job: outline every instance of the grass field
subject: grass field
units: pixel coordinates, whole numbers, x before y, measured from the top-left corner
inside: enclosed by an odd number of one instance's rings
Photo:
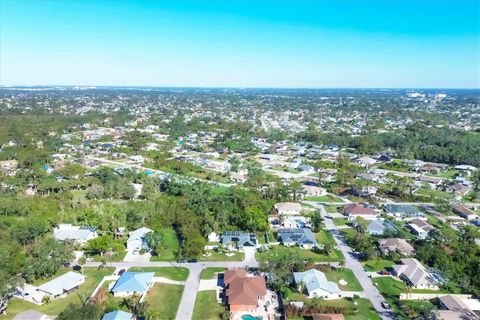
[[[350,226],[352,225],[352,221],[347,219],[348,218],[333,218],[333,221],[334,225],[339,226],[343,226],[347,225]]]
[[[179,250],[179,244],[177,236],[175,230],[171,228],[165,228],[163,230],[164,244],[165,248],[159,252],[158,256],[152,256],[151,261],[175,261]]]
[[[376,259],[378,260],[368,260],[363,262],[364,268],[368,271],[374,272],[375,271],[381,271],[385,269],[385,268],[389,268],[393,266],[395,264],[393,261],[381,259]]]
[[[345,260],[341,252],[337,250],[334,250],[331,255],[326,255],[317,253],[311,250],[306,249],[302,249],[298,247],[285,247],[280,245],[278,246],[274,246],[269,250],[261,253],[259,252],[256,253],[256,258],[258,259],[263,257],[267,257],[271,254],[287,252],[297,253],[301,258],[306,259],[311,259],[315,262],[339,262]]]
[[[345,315],[345,320],[380,320],[380,318],[373,307],[371,303],[368,299],[361,298],[357,300],[357,304],[355,307],[354,303],[345,299],[333,300],[325,300],[321,301],[321,305],[328,305],[340,307],[346,307],[350,312]]]
[[[326,195],[322,196],[309,196],[305,197],[305,200],[308,201],[325,202],[329,203],[330,202],[343,202],[340,198],[336,197],[331,197],[331,198]]]
[[[363,289],[361,285],[351,270],[346,268],[341,268],[337,269],[333,269],[329,272],[325,273],[327,279],[334,282],[338,285],[341,290],[350,291],[362,291]],[[347,282],[347,285],[343,286],[337,282],[342,279]]]
[[[105,268],[101,269],[93,268],[84,268],[84,273],[86,276],[85,282],[79,287],[79,289],[73,292],[66,297],[53,300],[48,304],[41,305],[37,305],[20,299],[14,298],[8,306],[6,315],[1,317],[1,319],[13,319],[17,313],[31,309],[39,311],[48,315],[56,316],[63,311],[68,304],[80,302],[79,296],[90,296],[103,277],[112,274],[114,270],[113,268]]]
[[[159,315],[159,319],[166,320],[175,319],[176,315],[181,299],[184,287],[180,285],[164,284],[156,283],[147,295],[146,300],[145,300],[148,304],[148,310],[155,313]]]
[[[188,277],[189,269],[181,267],[133,267],[128,269],[128,271],[135,272],[155,272],[155,276],[168,278],[172,280],[179,281],[185,281]]]
[[[200,277],[200,278],[205,280],[209,279],[213,279],[217,277],[217,273],[225,272],[226,268],[220,267],[210,267],[202,270]]]
[[[202,291],[198,292],[196,300],[192,320],[217,320],[221,319],[220,315],[225,309],[225,307],[218,303],[216,299],[216,291],[212,290]]]
[[[327,213],[335,213],[339,212],[337,210],[338,206],[334,206],[326,205],[324,207]]]
[[[381,277],[373,278],[373,281],[376,286],[381,293],[385,295],[393,295],[397,296],[401,294],[399,293],[405,292],[405,283],[401,281],[398,281],[392,278],[387,276],[388,277]]]

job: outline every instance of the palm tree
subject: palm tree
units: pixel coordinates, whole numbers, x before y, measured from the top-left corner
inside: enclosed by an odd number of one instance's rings
[[[42,303],[47,305],[49,304],[51,300],[51,296],[49,295],[44,295],[42,298]]]
[[[81,268],[81,272],[83,276],[84,274],[83,266],[86,262],[86,258],[83,256],[79,258],[78,261],[78,266],[79,264]]]

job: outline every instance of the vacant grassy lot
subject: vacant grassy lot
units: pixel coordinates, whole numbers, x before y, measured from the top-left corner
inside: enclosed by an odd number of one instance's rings
[[[185,281],[188,277],[189,271],[187,268],[179,267],[133,267],[128,269],[128,271],[135,272],[154,272],[155,276],[168,278],[172,280],[179,281]]]
[[[378,260],[368,260],[364,262],[363,261],[364,268],[368,271],[374,272],[377,271],[381,271],[391,267],[395,264],[393,261],[381,259],[376,259]]]
[[[101,269],[93,268],[84,268],[84,273],[86,277],[85,281],[78,289],[67,296],[68,297],[52,300],[49,304],[37,305],[20,299],[14,298],[8,306],[6,316],[3,316],[2,319],[13,319],[16,314],[29,309],[36,310],[49,315],[55,316],[62,312],[68,304],[80,302],[79,296],[90,296],[103,277],[112,274],[114,270],[113,268],[105,268]]]
[[[166,247],[160,251],[157,256],[153,256],[150,261],[175,261],[179,250],[179,244],[177,236],[175,230],[171,228],[164,228],[163,231],[164,247]]]
[[[405,291],[405,283],[401,281],[398,281],[388,276],[386,277],[382,277],[374,278],[373,281],[376,286],[381,293],[385,295],[393,295],[397,296],[401,293]]]
[[[211,251],[207,251],[212,255],[208,256],[204,256],[202,255],[197,258],[201,261],[241,261],[244,259],[244,255],[246,255],[242,252],[234,251],[234,255],[232,256],[227,256],[225,253],[221,252]]]
[[[311,259],[315,262],[336,262],[343,261],[344,258],[341,252],[337,250],[333,250],[333,252],[329,255],[322,254],[306,249],[302,249],[298,247],[285,247],[280,245],[272,247],[270,250],[260,253],[261,252],[256,253],[257,260],[263,258],[261,257],[266,257],[277,252],[281,253],[286,252],[290,252],[298,254],[301,258],[306,259]]]
[[[333,300],[325,300],[320,303],[323,305],[328,305],[342,307],[346,307],[349,312],[345,315],[345,319],[350,320],[380,320],[380,318],[373,307],[371,303],[368,299],[361,298],[357,300],[358,305],[354,305],[353,302],[349,301],[345,299]]]
[[[159,319],[167,319],[165,320],[175,319],[176,315],[181,299],[184,287],[180,285],[162,284],[156,283],[147,295],[146,300],[148,304],[148,309],[152,312],[159,316]]]
[[[342,199],[341,199],[337,197],[330,197],[326,195],[324,196],[309,196],[305,197],[305,201],[325,202],[329,203],[330,202],[343,202]]]
[[[225,309],[225,307],[218,303],[216,297],[216,291],[212,290],[202,291],[198,292],[196,300],[192,320],[216,320],[221,319],[220,315]]]
[[[210,267],[202,270],[200,277],[200,278],[205,280],[209,279],[213,279],[217,277],[217,274],[220,273],[224,272],[226,269],[227,268],[219,267]]]

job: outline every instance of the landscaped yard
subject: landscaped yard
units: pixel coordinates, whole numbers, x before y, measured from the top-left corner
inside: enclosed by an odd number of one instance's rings
[[[352,221],[346,218],[333,218],[333,221],[334,225],[339,226],[343,226],[347,225],[351,226],[352,222]]]
[[[147,295],[146,300],[145,300],[148,304],[148,309],[158,315],[160,319],[175,319],[178,307],[180,303],[184,287],[180,285],[164,284],[156,283]]]
[[[202,270],[200,277],[200,278],[205,280],[209,279],[213,279],[217,277],[217,274],[220,273],[224,272],[226,269],[227,268],[219,267],[210,267]]]
[[[379,271],[381,271],[391,267],[395,264],[393,261],[381,259],[376,259],[378,260],[368,260],[363,262],[364,268],[368,271],[374,272]]]
[[[385,295],[393,295],[397,296],[401,294],[399,293],[405,292],[405,283],[401,281],[397,281],[391,277],[387,276],[385,277],[381,277],[373,278],[373,281],[376,286],[381,293]]]
[[[227,256],[226,253],[221,252],[217,252],[213,250],[209,251],[206,251],[212,255],[208,256],[201,255],[197,258],[201,261],[240,261],[244,260],[244,255],[246,255],[242,252],[236,251],[233,252],[233,256]]]
[[[360,298],[362,299],[357,299],[357,305],[354,305],[354,303],[345,299],[335,300],[325,300],[321,301],[320,305],[329,305],[339,307],[346,307],[350,312],[345,315],[345,320],[380,320],[379,316],[368,299]]]
[[[324,207],[326,212],[329,213],[338,213],[337,208],[339,207],[337,206],[325,205]]]
[[[197,293],[197,295],[192,318],[194,320],[216,320],[221,319],[220,315],[225,309],[225,307],[218,303],[216,297],[216,291],[212,290],[206,291],[201,291]]]
[[[168,278],[172,280],[181,281],[185,281],[188,277],[189,271],[187,268],[179,267],[133,267],[128,269],[128,271],[135,272],[155,272],[155,276]]]
[[[164,228],[162,234],[165,248],[161,250],[157,256],[152,256],[151,261],[175,261],[177,256],[177,252],[179,251],[179,244],[177,236],[175,230],[171,228]]]
[[[333,269],[325,274],[328,280],[335,282],[339,287],[341,290],[350,291],[362,291],[363,289],[361,285],[351,270],[347,268],[339,268],[337,269]],[[342,279],[347,282],[347,285],[343,286],[337,282]]]
[[[95,261],[103,261],[111,262],[109,261],[116,262],[123,261],[127,252],[128,251],[120,251],[116,252],[113,252],[112,256],[110,257],[106,255],[103,256],[103,257],[99,255],[88,256],[89,260],[90,258],[93,259]]]
[[[63,311],[68,304],[80,302],[79,295],[90,296],[103,277],[112,274],[114,270],[113,268],[104,268],[100,269],[94,268],[84,268],[84,273],[86,276],[85,283],[81,285],[79,289],[64,298],[53,300],[48,304],[38,305],[16,298],[13,299],[8,306],[7,311],[7,315],[1,319],[12,319],[20,312],[31,309],[39,311],[48,315],[57,315]]]

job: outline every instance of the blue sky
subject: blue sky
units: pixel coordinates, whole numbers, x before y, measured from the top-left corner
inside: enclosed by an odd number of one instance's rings
[[[266,0],[150,1],[86,1],[64,0],[44,1],[0,0],[0,85],[105,85],[251,87],[394,87],[480,88],[480,0],[375,0],[312,0],[270,1]]]

